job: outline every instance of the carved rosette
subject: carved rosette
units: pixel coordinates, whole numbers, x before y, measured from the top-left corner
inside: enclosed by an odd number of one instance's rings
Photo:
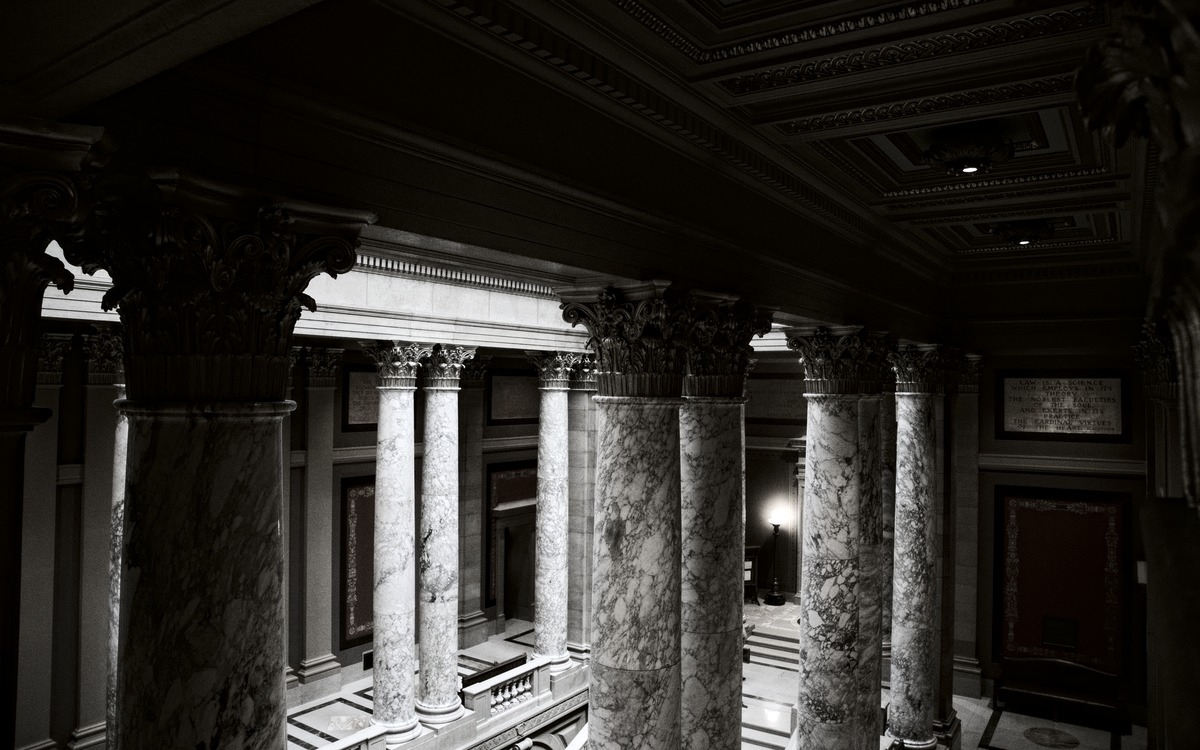
[[[666,282],[652,281],[646,283],[604,288],[577,288],[559,292],[564,320],[574,325],[582,323],[590,334],[588,346],[597,357],[597,389],[600,396],[680,397],[686,365],[686,344],[691,325],[686,303],[670,290]]]
[[[575,353],[527,351],[526,355],[539,373],[539,388],[545,390],[565,390],[569,389],[572,371],[575,365],[579,363],[581,356]]]
[[[572,369],[570,383],[571,390],[588,391],[597,391],[597,363],[594,355],[584,353]]]
[[[186,175],[151,180],[99,184],[91,196],[88,220],[81,238],[71,238],[63,245],[68,258],[90,274],[102,268],[110,274],[114,283],[101,302],[105,310],[117,308],[126,331],[129,396],[133,401],[280,401],[286,388],[289,352],[294,326],[303,309],[315,310],[315,303],[304,291],[311,279],[322,272],[335,276],[354,267],[358,233],[373,215],[286,201]]]
[[[124,348],[120,326],[115,324],[99,324],[95,326],[97,332],[87,337],[85,345],[89,385],[114,385],[124,382]]]
[[[339,348],[323,348],[307,347],[306,352],[306,364],[308,372],[307,387],[335,387],[341,365],[344,350]]]
[[[427,345],[397,341],[379,341],[375,342],[364,342],[364,352],[377,366],[380,377],[380,386],[386,388],[398,388],[415,389],[421,360],[431,354],[432,348]]]
[[[37,353],[37,384],[42,385],[60,385],[62,381],[62,376],[64,361],[71,348],[72,342],[72,336],[65,334],[43,334],[39,342]]]
[[[867,369],[870,353],[867,343],[868,338],[859,326],[842,326],[833,328],[819,327],[789,328],[785,332],[789,349],[800,352],[800,359],[805,371],[805,387],[808,394],[857,394],[861,392]]]
[[[912,393],[933,395],[944,389],[946,368],[942,349],[934,345],[923,345],[917,346],[909,345],[889,354],[888,359],[894,370],[896,377],[896,393]]]
[[[976,354],[965,354],[961,363],[961,367],[958,372],[958,391],[962,394],[978,394],[979,390],[981,367],[981,356]]]
[[[464,363],[460,378],[460,388],[484,388],[486,384],[486,375],[492,359],[491,355],[476,355]]]
[[[448,346],[440,344],[434,344],[430,349],[428,355],[421,361],[424,378],[423,388],[428,389],[458,389],[462,372],[466,361],[474,357],[475,349],[459,346]]]
[[[753,348],[749,344],[754,335],[761,336],[770,331],[774,311],[744,303],[693,293],[688,298],[690,325],[687,352],[687,373],[682,391],[685,396],[739,398],[744,396],[746,378],[752,365]]]

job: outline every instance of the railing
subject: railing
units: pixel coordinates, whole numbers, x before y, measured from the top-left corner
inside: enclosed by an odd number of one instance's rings
[[[507,719],[510,714],[516,713],[519,708],[530,705],[540,705],[551,699],[549,673],[550,660],[545,657],[532,657],[524,664],[476,684],[465,686],[462,691],[463,706],[482,722]]]

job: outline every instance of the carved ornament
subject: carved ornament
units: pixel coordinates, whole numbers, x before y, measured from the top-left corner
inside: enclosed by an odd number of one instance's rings
[[[286,385],[289,353],[294,326],[303,309],[315,310],[315,303],[303,290],[321,272],[335,276],[353,268],[358,233],[374,216],[278,199],[188,175],[169,175],[154,179],[111,179],[94,189],[83,236],[63,244],[68,258],[91,274],[102,267],[114,281],[101,302],[105,310],[117,309],[126,330],[129,395],[133,401],[266,401],[282,399]]]
[[[398,341],[373,341],[363,343],[363,351],[377,366],[380,378],[380,387],[389,388],[415,388],[421,360],[432,353],[432,347],[428,345]]]
[[[572,369],[570,385],[572,390],[589,391],[597,391],[597,362],[594,355],[585,353],[581,356],[580,360]]]
[[[525,353],[539,373],[539,387],[544,390],[565,390],[569,388],[571,374],[575,365],[580,362],[580,354],[560,352],[545,352],[529,351]]]
[[[1144,387],[1148,397],[1160,400],[1174,399],[1178,381],[1178,368],[1173,346],[1169,334],[1161,330],[1159,325],[1146,320],[1142,327],[1142,334],[1139,341],[1134,347],[1134,359],[1142,374]]]
[[[460,388],[483,388],[486,384],[486,375],[492,359],[492,355],[477,355],[464,362],[460,378]]]
[[[339,348],[328,348],[306,347],[305,352],[305,362],[307,369],[307,387],[335,387],[342,362],[344,350]]]
[[[71,349],[72,343],[72,337],[67,334],[42,334],[37,350],[38,362],[38,383],[53,385],[61,384],[64,361]]]
[[[120,325],[114,324],[100,324],[95,326],[97,332],[86,337],[85,348],[89,384],[115,384],[124,380],[124,347]]]
[[[909,345],[889,354],[888,359],[896,374],[896,393],[936,394],[945,390],[947,364],[947,354],[943,348],[930,345],[915,346]]]
[[[424,388],[429,389],[458,389],[461,375],[466,361],[474,357],[475,349],[459,346],[450,346],[439,344],[435,344],[430,347],[429,352],[421,362],[424,379]]]
[[[745,380],[752,365],[753,350],[750,343],[754,336],[762,336],[770,331],[774,310],[756,307],[747,303],[692,292],[688,298],[690,325],[687,350],[687,376],[684,382],[684,395],[698,397],[724,397],[739,398],[744,396]]]
[[[860,326],[812,327],[790,328],[785,330],[788,347],[798,352],[805,371],[805,390],[812,394],[858,394],[864,392],[879,392],[882,372],[872,374],[870,369],[879,367],[879,358],[883,355],[879,349],[885,340],[879,334],[867,335]]]

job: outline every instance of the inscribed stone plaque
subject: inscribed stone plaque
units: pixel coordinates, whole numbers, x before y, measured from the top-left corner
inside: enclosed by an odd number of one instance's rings
[[[804,398],[804,380],[798,377],[750,378],[746,381],[746,397],[745,416],[748,421],[771,423],[803,423],[806,416],[806,402]]]
[[[1003,428],[1005,432],[1081,435],[1121,436],[1124,430],[1122,406],[1122,385],[1120,377],[1004,377],[1003,382]]]
[[[377,388],[379,383],[378,374],[374,371],[348,371],[347,379],[346,421],[348,425],[372,425],[376,423],[378,417],[379,399]]]

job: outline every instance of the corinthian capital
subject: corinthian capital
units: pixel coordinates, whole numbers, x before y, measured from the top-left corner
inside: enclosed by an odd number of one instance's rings
[[[375,217],[368,213],[333,209],[262,194],[184,174],[172,174],[149,180],[100,183],[93,192],[83,240],[65,242],[66,257],[89,273],[102,268],[110,274],[114,283],[101,302],[105,309],[117,309],[126,330],[129,395],[132,400],[192,401],[203,400],[279,400],[286,386],[289,350],[294,326],[303,309],[315,310],[315,303],[304,291],[311,279],[322,272],[335,276],[354,267],[358,232]]]
[[[798,352],[805,371],[806,391],[815,394],[856,394],[862,392],[862,382],[867,374],[871,352],[861,326],[841,326],[837,327],[798,327],[785,330],[788,347]]]
[[[753,351],[750,342],[755,335],[761,336],[769,332],[774,311],[731,299],[697,292],[688,296],[690,327],[687,354],[687,376],[684,389],[686,395],[703,396],[742,397],[744,390],[746,377],[751,366]]]
[[[466,361],[474,357],[475,351],[474,347],[450,346],[439,344],[434,344],[421,364],[425,379],[425,387],[433,389],[455,389],[459,388],[460,378]]]
[[[942,348],[935,345],[923,345],[917,346],[909,345],[889,355],[889,359],[896,374],[897,393],[909,393],[936,394],[945,384],[948,361],[947,354]]]
[[[526,355],[539,373],[540,388],[565,390],[569,388],[572,370],[580,360],[580,354],[561,352],[547,352],[527,351]]]
[[[364,342],[364,352],[378,367],[381,380],[380,386],[390,388],[415,388],[421,360],[431,354],[431,347],[427,345],[397,341],[378,341],[376,342]]]

